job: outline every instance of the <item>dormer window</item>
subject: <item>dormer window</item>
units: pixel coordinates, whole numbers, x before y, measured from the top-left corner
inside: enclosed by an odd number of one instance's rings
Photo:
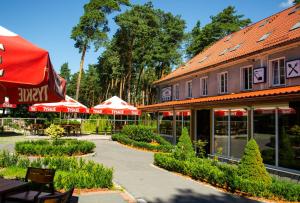
[[[209,57],[210,56],[206,56],[202,58],[199,62],[200,63],[201,63],[208,59]]]
[[[230,40],[233,36],[232,34],[228,36],[227,36],[224,41],[226,42]]]
[[[260,42],[265,40],[270,36],[271,32],[269,32],[265,34],[256,42]]]
[[[298,22],[294,25],[292,27],[290,30],[291,31],[299,28],[300,26],[300,21]]]
[[[299,9],[300,11],[300,6],[295,7],[291,12],[290,11],[288,15],[290,15],[298,11]]]
[[[265,20],[261,25],[260,23],[259,27],[262,27],[266,25],[269,21],[269,19]]]
[[[229,49],[230,52],[234,51],[240,48],[241,47],[241,43],[239,44],[238,44],[235,46]]]
[[[223,50],[219,55],[220,56],[221,56],[228,52],[228,49],[227,48]]]

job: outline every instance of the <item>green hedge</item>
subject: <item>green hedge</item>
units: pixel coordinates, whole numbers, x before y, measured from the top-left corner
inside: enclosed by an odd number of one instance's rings
[[[95,145],[93,142],[77,140],[73,139],[61,139],[59,140],[46,140],[26,141],[16,142],[15,147],[15,151],[20,154],[25,155],[42,155],[40,156],[53,155],[57,156],[60,155],[66,155],[70,156],[75,155],[80,155],[90,153],[94,151]]]
[[[170,143],[163,138],[157,135],[154,136],[153,139],[154,140],[158,143],[160,144],[158,145],[154,145],[150,143],[146,142],[138,141],[131,139],[127,136],[125,134],[119,133],[120,134],[116,134],[112,135],[112,140],[117,141],[123,144],[139,148],[154,151],[167,152],[171,152],[174,148]]]
[[[122,134],[123,134],[129,137],[128,138],[132,139],[136,141],[142,142],[146,142],[148,143],[152,141],[155,137],[155,135],[153,132],[153,128],[148,126],[140,125],[125,125],[122,130]]]
[[[205,181],[223,188],[225,188],[229,191],[241,191],[253,196],[264,197],[268,198],[273,197],[284,199],[290,201],[300,201],[300,185],[295,183],[280,180],[273,178],[270,186],[268,186],[262,181],[257,180],[255,181],[241,178],[238,174],[238,168],[236,165],[232,165],[218,162],[213,160],[196,158],[191,160],[183,161],[173,158],[173,154],[166,154],[158,153],[154,155],[154,164],[160,167],[164,168],[168,170],[173,171],[187,175],[197,180]]]
[[[56,169],[56,172],[54,180],[55,188],[58,189],[68,189],[72,187],[81,188],[111,188],[113,184],[112,182],[113,174],[113,169],[104,167],[102,164],[99,164],[92,161],[87,161],[83,159],[79,159],[67,157],[51,157],[39,158],[31,161],[27,158],[21,157],[15,154],[11,154],[3,150],[0,154],[0,168],[2,168],[0,171],[0,176],[7,178],[16,178],[23,179],[25,176],[27,166],[28,167],[51,168]]]

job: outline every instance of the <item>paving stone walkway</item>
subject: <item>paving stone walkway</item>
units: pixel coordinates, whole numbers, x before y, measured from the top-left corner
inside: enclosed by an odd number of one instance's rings
[[[251,203],[255,203],[258,201],[251,200],[223,192],[215,188],[169,172],[156,167],[152,165],[153,161],[153,153],[136,150],[124,146],[116,142],[105,140],[93,140],[96,144],[96,155],[90,158],[107,166],[114,168],[114,181],[125,188],[136,199],[140,202],[155,203],[205,203],[212,202],[217,203],[226,202],[235,203],[240,202]]]

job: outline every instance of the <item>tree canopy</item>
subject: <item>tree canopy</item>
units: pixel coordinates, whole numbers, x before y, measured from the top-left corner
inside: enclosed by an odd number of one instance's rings
[[[76,99],[80,98],[79,97],[79,93],[81,78],[86,51],[90,48],[91,44],[93,44],[96,51],[107,41],[107,33],[109,30],[107,16],[108,15],[115,11],[120,11],[120,7],[123,3],[123,5],[129,5],[129,0],[90,0],[89,3],[84,5],[84,14],[80,18],[79,23],[73,27],[71,35],[71,39],[75,40],[75,47],[78,48],[80,53],[82,54],[81,57],[79,72],[77,80],[76,93]]]
[[[196,55],[203,50],[208,46],[222,38],[250,24],[251,20],[248,18],[244,19],[244,15],[239,15],[236,10],[234,6],[229,6],[215,16],[211,16],[211,22],[207,24],[201,28],[200,21],[197,22],[195,26],[189,34],[189,39],[186,51],[188,57],[190,58]]]

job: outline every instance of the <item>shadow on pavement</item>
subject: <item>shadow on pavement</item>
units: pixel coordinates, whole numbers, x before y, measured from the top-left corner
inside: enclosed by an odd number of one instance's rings
[[[248,203],[258,203],[259,201],[248,199],[246,198],[224,193],[220,195],[208,194],[207,195],[198,193],[193,191],[189,189],[177,189],[178,193],[179,194],[176,194],[171,198],[167,200],[163,200],[159,198],[158,198],[153,201],[147,201],[147,203],[222,203],[226,202],[231,203],[241,203],[239,202]]]

